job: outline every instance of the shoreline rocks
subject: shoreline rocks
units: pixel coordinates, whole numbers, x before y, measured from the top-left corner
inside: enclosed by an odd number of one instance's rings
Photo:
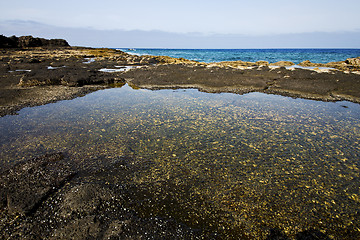
[[[173,219],[167,219],[159,217],[144,218],[139,216],[134,210],[129,208],[128,197],[126,186],[132,184],[124,180],[130,176],[132,171],[137,171],[129,162],[132,160],[123,157],[114,162],[100,165],[95,169],[87,167],[81,167],[62,153],[52,153],[24,161],[0,173],[0,234],[5,239],[135,239],[146,239],[149,235],[157,239],[195,239],[205,235],[197,229],[193,229],[177,222]],[[118,182],[118,186],[113,186],[108,183]]]
[[[269,64],[272,66],[278,66],[283,67],[296,65],[292,62],[288,61],[280,61],[275,63]]]
[[[30,36],[25,36],[17,37],[15,36],[7,37],[3,35],[0,35],[0,48],[21,48],[42,47],[68,47],[70,46],[66,40],[62,39],[51,39],[37,38]]]
[[[240,94],[254,91],[327,101],[346,100],[360,103],[360,75],[334,70],[328,73],[323,73],[302,69],[289,70],[284,67],[292,63],[280,62],[278,68],[270,68],[268,62],[260,61],[256,63],[238,61],[206,64],[184,59],[176,59],[168,57],[142,56],[134,56],[112,49],[97,49],[74,47],[53,49],[46,48],[14,49],[1,49],[0,64],[0,116],[18,111],[24,106],[34,106],[65,99],[75,98],[93,91],[127,83],[136,87],[153,89],[176,88],[194,88],[208,92],[232,92]],[[84,167],[60,152],[34,158],[16,165],[0,173],[0,210],[1,222],[0,231],[3,237],[9,239],[23,238],[30,239],[46,238],[51,239],[146,239],[150,237],[158,239],[205,239],[222,238],[215,233],[193,228],[173,219],[159,216],[141,216],[135,205],[141,210],[141,201],[135,197],[144,197],[143,191],[149,189],[149,185],[138,186],[131,181],[131,177],[142,167],[129,157],[123,156],[110,164],[108,159],[104,159],[104,165],[94,163],[95,167]],[[297,238],[302,239],[314,237],[328,239],[325,235],[315,230],[306,230],[298,233]],[[267,239],[287,239],[286,235],[279,230],[268,229]],[[101,72],[100,69],[121,69],[121,66],[137,66],[127,71]],[[357,63],[357,60],[347,60],[342,63],[336,63],[347,69]],[[93,159],[83,159],[82,163],[97,162]],[[158,189],[154,188],[154,192],[159,193]],[[314,64],[307,62],[303,64]]]
[[[253,91],[327,101],[345,100],[360,103],[360,73],[359,58],[354,58],[339,62],[323,64],[318,64],[305,61],[299,65],[312,68],[308,69],[290,68],[294,63],[285,61],[270,64],[265,61],[252,62],[236,61],[226,62],[204,63],[178,58],[174,58],[163,56],[137,56],[128,54],[118,50],[105,48],[65,47],[56,48],[40,47],[32,48],[0,48],[0,76],[2,80],[0,84],[0,116],[14,113],[24,107],[40,105],[60,100],[71,99],[99,89],[109,88],[115,85],[120,86],[126,83],[130,85],[149,89],[170,88],[195,88],[207,92],[229,92],[241,94]],[[325,66],[328,69],[317,69]]]
[[[358,58],[350,58],[346,59],[345,63],[348,64],[353,65],[355,66],[360,65],[360,57],[356,57]]]
[[[140,184],[135,182],[131,179],[147,167],[138,163],[134,164],[135,160],[130,157],[120,156],[117,160],[100,163],[102,159],[85,159],[84,162],[96,163],[96,167],[79,164],[63,153],[52,153],[26,160],[0,173],[0,234],[5,239],[163,239],[246,239],[250,237],[249,233],[255,229],[235,228],[236,232],[226,229],[218,229],[212,226],[202,225],[195,227],[189,226],[173,217],[154,214],[144,214],[141,209],[162,191],[167,191],[167,189],[158,189],[158,186],[151,186],[147,183]],[[326,235],[315,229],[306,230],[302,229],[296,234],[295,239],[329,239]],[[269,239],[291,239],[279,229],[265,228],[256,234],[265,236]],[[156,195],[152,196],[154,190]]]

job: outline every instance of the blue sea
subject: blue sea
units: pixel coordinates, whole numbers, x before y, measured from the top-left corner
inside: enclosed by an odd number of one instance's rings
[[[264,60],[273,63],[280,61],[290,61],[298,64],[303,61],[308,60],[315,63],[324,63],[347,60],[347,58],[360,57],[360,49],[145,49],[141,48],[133,49],[125,49],[121,48],[120,50],[124,51],[130,54],[141,55],[168,56],[178,58],[183,58],[203,62],[237,61],[237,60],[253,62]]]

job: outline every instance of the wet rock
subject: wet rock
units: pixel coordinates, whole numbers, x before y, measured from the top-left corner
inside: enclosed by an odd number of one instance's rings
[[[67,179],[66,184],[62,184],[49,194],[45,194],[41,201],[37,203],[37,208],[27,214],[22,214],[15,216],[6,211],[0,211],[0,235],[5,239],[226,239],[242,239],[240,235],[232,232],[228,235],[199,228],[191,228],[183,223],[178,219],[156,211],[157,206],[152,204],[148,205],[154,210],[150,215],[138,211],[134,205],[138,205],[140,211],[149,202],[151,194],[162,195],[171,192],[172,186],[165,185],[163,190],[160,186],[150,185],[145,183],[140,185],[130,181],[131,175],[148,166],[139,166],[139,164],[130,164],[135,161],[126,157],[120,158],[108,166],[105,162],[89,168],[82,166],[75,178]],[[24,188],[30,188],[26,195],[20,195],[24,198],[36,198],[36,194],[30,195],[30,190],[38,194],[39,190],[31,177],[27,178],[23,175],[36,175],[38,180],[46,189],[47,183],[52,181],[55,170],[61,177],[69,166],[62,159],[62,154],[51,154],[25,162],[5,171],[1,176],[1,186],[14,186],[14,191],[24,192]],[[317,231],[305,231],[298,234],[296,239],[327,239],[325,235]],[[289,238],[279,230],[275,229],[270,231],[266,239],[284,240]],[[14,179],[15,175],[19,181],[18,185],[4,184],[4,178]],[[188,207],[197,209],[202,205],[201,201],[196,201],[199,205]],[[218,223],[218,219],[213,219],[214,223]],[[159,206],[164,205],[160,201]],[[177,205],[171,205],[173,209]]]
[[[330,240],[330,238],[324,234],[317,230],[308,230],[301,232],[296,235],[296,240]]]
[[[0,211],[0,235],[5,239],[150,239],[197,239],[203,236],[201,231],[190,228],[172,219],[167,219],[160,217],[140,217],[131,206],[130,202],[137,202],[137,199],[130,199],[129,191],[133,190],[136,184],[126,181],[133,172],[141,170],[134,164],[128,164],[132,160],[127,158],[119,158],[109,165],[109,160],[93,159],[91,161],[101,161],[96,165],[88,167],[77,164],[77,173],[74,177],[74,172],[62,154],[50,154],[21,163],[3,172],[1,176],[1,197],[2,207]],[[6,198],[10,193],[13,201],[8,203]]]
[[[74,220],[72,221],[67,225],[61,228],[55,230],[54,234],[49,238],[52,239],[56,240],[65,239],[74,239],[72,240],[81,239],[98,239],[99,234],[101,230],[100,226],[100,222],[96,220],[96,216],[86,216],[86,217],[79,219]]]
[[[60,152],[55,154],[50,154],[21,163],[10,169],[2,173],[0,177],[0,207],[5,210],[10,214],[32,214],[38,207],[48,196],[59,188],[75,175],[75,171],[66,163],[62,161],[64,157]]]
[[[120,83],[124,81],[121,77],[117,77],[110,73],[96,71],[83,68],[71,67],[56,67],[50,70],[46,68],[38,69],[34,69],[30,72],[26,72],[21,78],[19,82],[19,86],[25,87],[38,86],[61,85],[74,87],[78,87],[86,85],[103,84],[107,84]]]
[[[266,239],[267,240],[289,240],[289,238],[282,232],[278,229],[271,229],[269,234]]]
[[[116,221],[111,222],[109,226],[104,235],[104,239],[108,239],[115,238],[121,236],[124,232],[124,231],[128,224],[129,226],[131,222],[130,220],[121,221],[119,220],[114,220]]]
[[[98,185],[92,184],[82,184],[75,186],[67,192],[62,203],[61,210],[61,216],[70,216],[71,214],[86,215],[93,215],[100,206],[102,202],[109,201],[115,196],[109,191],[103,188]]]

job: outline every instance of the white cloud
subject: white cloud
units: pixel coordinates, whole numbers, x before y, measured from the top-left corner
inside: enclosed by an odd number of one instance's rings
[[[5,20],[14,19],[31,20],[64,27],[89,27],[106,30],[118,29],[131,30],[137,29],[142,30],[155,30],[184,33],[189,32],[218,33],[253,34],[268,34],[297,33],[317,31],[350,31],[360,28],[360,23],[358,19],[358,9],[360,9],[360,0],[347,0],[346,4],[333,0],[312,0],[292,1],[278,0],[270,1],[260,0],[254,1],[224,0],[220,1],[210,0],[187,0],[177,1],[159,0],[147,1],[143,0],[131,1],[116,1],[106,0],[102,1],[88,0],[71,1],[65,0],[56,2],[40,0],[34,1],[17,0],[16,5],[8,1],[1,1],[0,6],[1,11],[0,19]]]

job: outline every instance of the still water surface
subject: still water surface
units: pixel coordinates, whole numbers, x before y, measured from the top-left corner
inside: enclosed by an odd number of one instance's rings
[[[203,93],[193,89],[181,90],[135,90],[126,85],[121,88],[103,90],[75,99],[21,110],[17,116],[7,116],[0,118],[0,158],[3,165],[13,164],[17,161],[32,156],[55,151],[67,152],[76,161],[90,161],[98,156],[110,159],[120,156],[130,156],[136,159],[138,164],[152,162],[132,179],[139,184],[150,186],[146,197],[147,201],[142,201],[140,211],[145,215],[157,215],[171,217],[195,227],[229,230],[246,229],[251,237],[263,238],[262,233],[267,229],[278,229],[289,236],[308,229],[315,229],[331,237],[359,234],[360,184],[360,105],[348,102],[322,102],[255,93],[240,95],[226,93],[216,94]]]

